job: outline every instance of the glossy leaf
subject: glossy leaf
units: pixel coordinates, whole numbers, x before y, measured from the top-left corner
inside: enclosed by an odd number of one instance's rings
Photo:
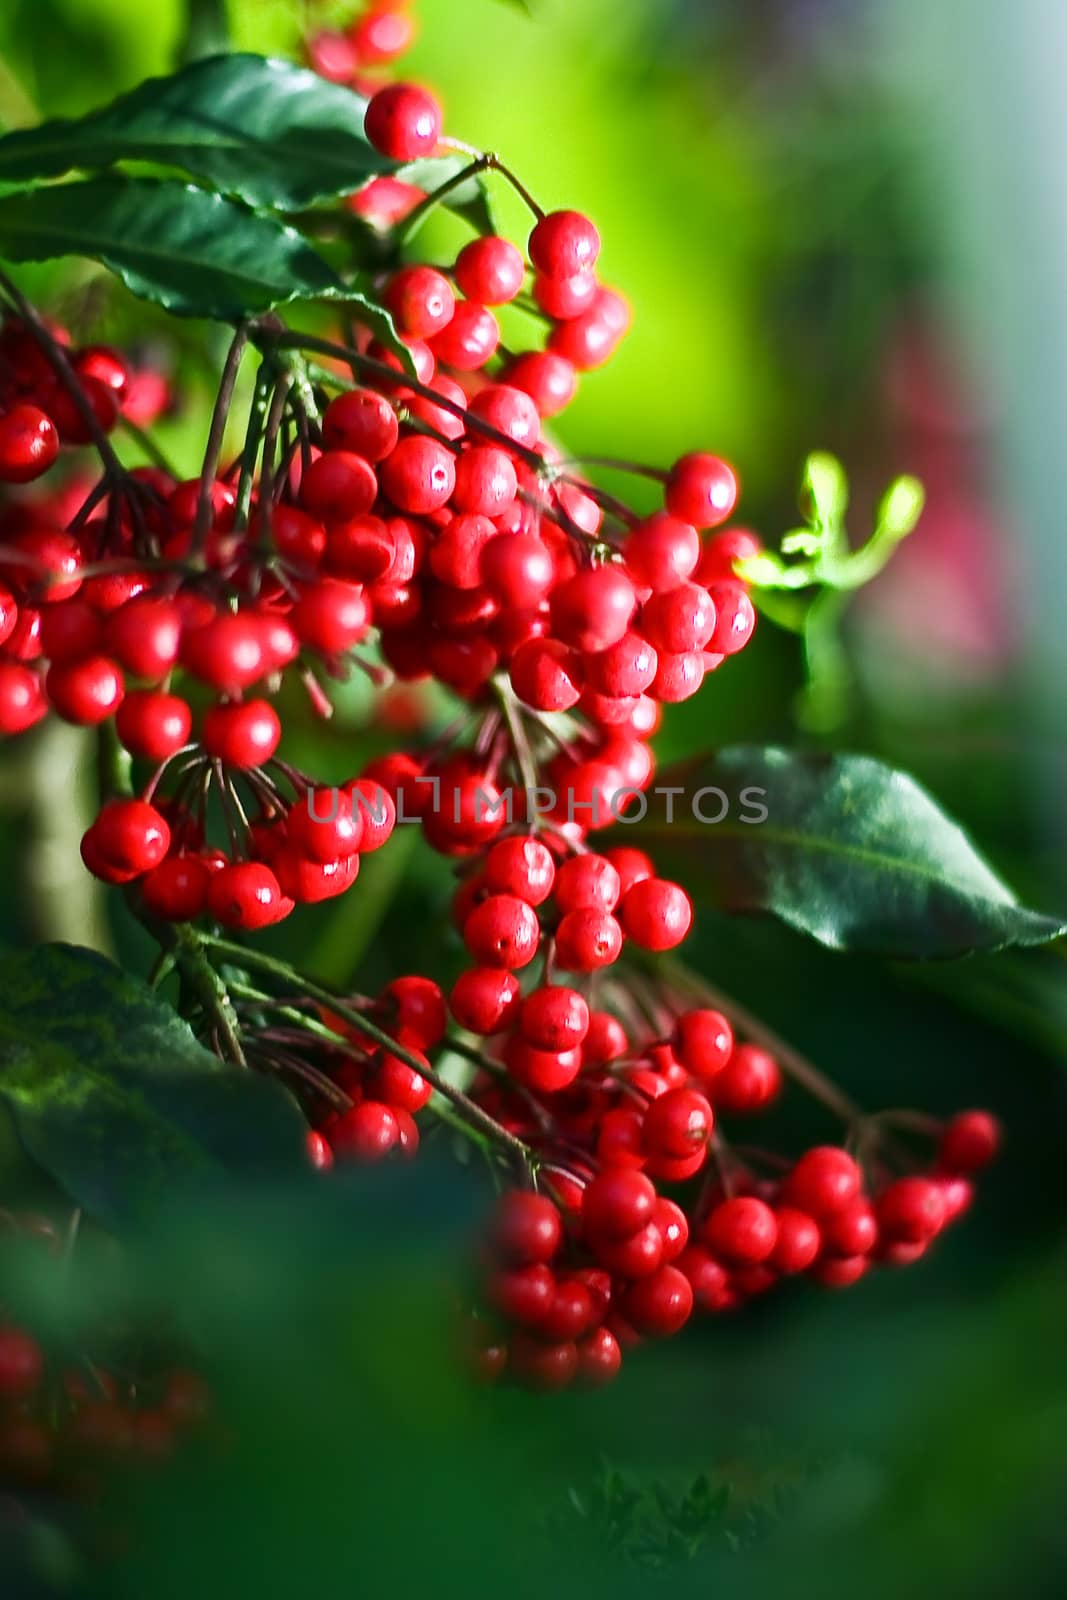
[[[671,800],[651,798],[647,820],[627,827],[627,838],[650,849],[660,870],[680,876],[695,897],[733,912],[767,912],[830,948],[905,958],[946,958],[975,951],[1045,943],[1067,931],[1067,922],[1025,909],[981,857],[965,833],[911,777],[870,758],[738,746],[659,775],[659,787],[679,790]]]
[[[303,1169],[303,1119],[294,1102],[275,1082],[223,1063],[199,1044],[188,1026],[158,995],[95,952],[68,945],[52,945],[11,955],[0,961],[0,1099],[7,1103],[26,1151],[87,1213],[114,1227],[139,1219],[180,1186],[221,1177],[228,1172],[280,1177]]]
[[[0,138],[0,179],[23,181],[60,176],[73,170],[98,170],[128,159],[174,167],[252,205],[294,210],[321,199],[354,191],[371,176],[395,165],[371,146],[363,132],[366,99],[289,62],[239,52],[205,58],[170,76],[148,80],[103,108],[76,120],[53,120]]]
[[[10,261],[39,261],[68,256],[91,257],[112,269],[133,292],[177,314],[231,320],[297,299],[345,293],[333,269],[293,229],[221,196],[178,182],[112,176],[16,193],[0,199],[0,256]]]

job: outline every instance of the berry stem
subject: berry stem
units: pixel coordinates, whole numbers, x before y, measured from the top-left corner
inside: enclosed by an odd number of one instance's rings
[[[523,1163],[528,1171],[536,1165],[535,1157],[528,1147],[493,1119],[472,1100],[374,1023],[340,996],[273,957],[212,935],[203,935],[205,942],[221,956],[279,979],[296,988],[309,999],[326,1006],[343,1020],[367,1035],[423,1077],[475,1127]]]
[[[397,235],[397,244],[402,247],[408,244],[434,209],[449,195],[480,174],[488,170],[492,162],[489,156],[474,152],[472,147],[460,146],[461,152],[476,156],[472,161],[428,193],[408,215]]]
[[[212,491],[218,472],[226,428],[242,357],[249,338],[249,327],[246,321],[238,325],[231,342],[223,369],[212,415],[200,478],[200,484],[191,544],[191,554],[196,558],[202,554],[209,530],[212,516]]]

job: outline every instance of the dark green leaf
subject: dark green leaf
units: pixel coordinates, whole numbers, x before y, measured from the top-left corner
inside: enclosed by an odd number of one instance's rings
[[[646,821],[631,825],[627,835],[650,847],[662,871],[676,870],[696,896],[736,912],[767,912],[831,948],[906,958],[946,958],[976,951],[1044,943],[1067,932],[1067,923],[1024,908],[979,855],[963,831],[912,778],[868,757],[801,753],[739,745],[661,775],[660,786],[680,789],[670,803],[652,800]]]
[[[303,1168],[303,1123],[299,1110],[279,1086],[252,1073],[224,1064],[199,1044],[186,1023],[152,991],[96,953],[63,944],[13,954],[0,962],[0,1097],[8,1104],[27,1152],[91,1215],[112,1226],[142,1218],[179,1185],[220,1178],[228,1171],[283,1176]]]
[[[230,320],[293,300],[342,293],[342,284],[328,264],[293,230],[266,216],[252,213],[238,203],[179,182],[109,177],[13,194],[0,199],[0,256],[12,261],[37,261],[66,256],[88,256],[110,267],[135,294],[159,303],[172,313]]]
[[[375,151],[363,134],[366,99],[289,62],[247,54],[230,54],[199,61],[170,77],[152,79],[103,108],[77,120],[56,120],[0,138],[0,179],[23,181],[60,176],[72,170],[97,170],[124,160],[145,161],[177,168],[253,205],[294,211],[320,199],[354,191],[372,174],[393,169],[393,163]]]

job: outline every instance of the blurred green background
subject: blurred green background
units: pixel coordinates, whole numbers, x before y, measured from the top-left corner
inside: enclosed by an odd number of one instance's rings
[[[661,1581],[680,1594],[1055,1596],[1067,1582],[1064,1350],[1064,1069],[1067,1047],[1062,956],[1049,950],[914,969],[827,955],[780,928],[702,914],[689,957],[869,1105],[993,1106],[1008,1128],[1005,1154],[968,1221],[919,1266],[835,1295],[803,1287],[639,1356],[607,1394],[556,1399],[470,1394],[454,1377],[441,1297],[461,1278],[465,1222],[481,1201],[478,1175],[450,1164],[286,1196],[222,1196],[161,1226],[113,1292],[145,1306],[178,1292],[181,1318],[231,1409],[233,1453],[185,1462],[140,1486],[127,1551],[105,1567],[100,1593],[119,1596],[331,1592],[644,1593]],[[743,519],[772,542],[796,522],[796,481],[809,448],[833,449],[853,479],[855,532],[866,534],[877,495],[895,472],[916,472],[929,491],[924,521],[846,623],[855,693],[818,742],[878,754],[922,778],[1026,899],[1046,909],[1067,906],[1063,841],[1067,420],[1066,199],[1060,171],[1067,14],[1052,0],[662,0],[417,0],[421,34],[409,70],[440,87],[452,131],[503,153],[545,204],[587,207],[602,228],[604,276],[632,300],[635,327],[608,370],[590,375],[557,431],[570,448],[664,462],[690,447],[721,450],[741,471]],[[144,972],[149,953],[122,914],[101,905],[76,860],[94,775],[79,734],[39,730],[0,762],[5,945],[57,937],[101,944]],[[182,0],[8,0],[0,20],[0,117],[8,126],[85,109],[175,62],[189,16]],[[424,970],[447,973],[455,960],[442,862],[406,839],[339,906],[296,915],[274,942],[323,977],[369,990],[411,963],[417,928]],[[659,743],[664,759],[732,741],[811,741],[797,710],[805,672],[796,640],[762,623],[752,649],[669,717]],[[218,329],[167,328],[81,270],[24,274],[86,336],[146,340],[172,363],[180,402],[161,434],[186,471],[196,471]],[[397,737],[355,691],[332,726],[293,735],[292,759],[339,778]],[[78,1586],[81,1560],[44,1508],[30,1522],[0,1517],[26,1585]],[[233,0],[233,42],[262,52],[297,50],[306,9],[288,0]],[[701,1472],[731,1498],[690,1540],[679,1503]],[[640,1508],[597,1517],[606,1461],[642,1499]],[[782,1127],[829,1135],[786,1105]],[[96,1279],[70,1288],[76,1306],[105,1292]],[[354,7],[306,7],[308,16],[351,17]]]

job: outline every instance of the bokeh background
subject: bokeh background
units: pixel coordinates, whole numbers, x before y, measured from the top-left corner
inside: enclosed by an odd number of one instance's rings
[[[1056,949],[916,968],[829,955],[766,922],[734,924],[703,910],[690,959],[870,1105],[991,1105],[1005,1121],[1006,1152],[970,1219],[920,1265],[838,1295],[802,1288],[634,1360],[614,1391],[586,1397],[471,1396],[453,1377],[442,1299],[482,1192],[479,1175],[449,1162],[313,1195],[219,1196],[161,1226],[114,1292],[151,1307],[174,1295],[234,1418],[231,1454],[184,1464],[141,1487],[128,1542],[100,1580],[107,1595],[357,1593],[643,1593],[661,1582],[679,1594],[1057,1596],[1067,1583],[1065,1389],[1064,965]],[[608,370],[590,376],[558,432],[569,447],[659,462],[697,446],[725,453],[741,471],[744,520],[772,542],[795,524],[798,475],[808,449],[832,449],[849,469],[857,538],[893,474],[915,472],[929,496],[921,524],[842,626],[851,686],[828,702],[811,690],[798,640],[764,622],[750,651],[668,719],[659,743],[665,759],[740,740],[828,746],[876,754],[922,778],[1030,904],[1067,908],[1064,844],[1067,551],[1067,193],[1062,176],[1067,10],[1053,0],[582,0],[417,0],[422,33],[409,67],[440,88],[451,129],[506,156],[544,203],[588,208],[603,231],[603,274],[632,300],[635,327]],[[80,734],[52,728],[0,755],[2,939],[10,947],[49,937],[99,945],[143,972],[149,952],[81,874],[76,851],[95,777]],[[195,5],[173,0],[7,0],[0,16],[0,119],[6,127],[87,109],[176,61]],[[454,960],[443,863],[407,839],[339,906],[296,915],[275,941],[321,977],[369,990],[402,967],[447,973]],[[87,336],[138,341],[171,368],[178,401],[161,437],[190,474],[198,469],[208,388],[224,334],[195,324],[172,329],[81,267],[24,273],[23,280]],[[333,725],[293,735],[292,758],[338,778],[396,738],[411,700],[373,708],[354,690]],[[294,53],[307,17],[351,16],[352,8],[231,0],[232,39],[242,49]],[[29,1572],[68,1593],[85,1579],[77,1546],[44,1515],[12,1535]],[[706,1473],[712,1510],[684,1499]]]

